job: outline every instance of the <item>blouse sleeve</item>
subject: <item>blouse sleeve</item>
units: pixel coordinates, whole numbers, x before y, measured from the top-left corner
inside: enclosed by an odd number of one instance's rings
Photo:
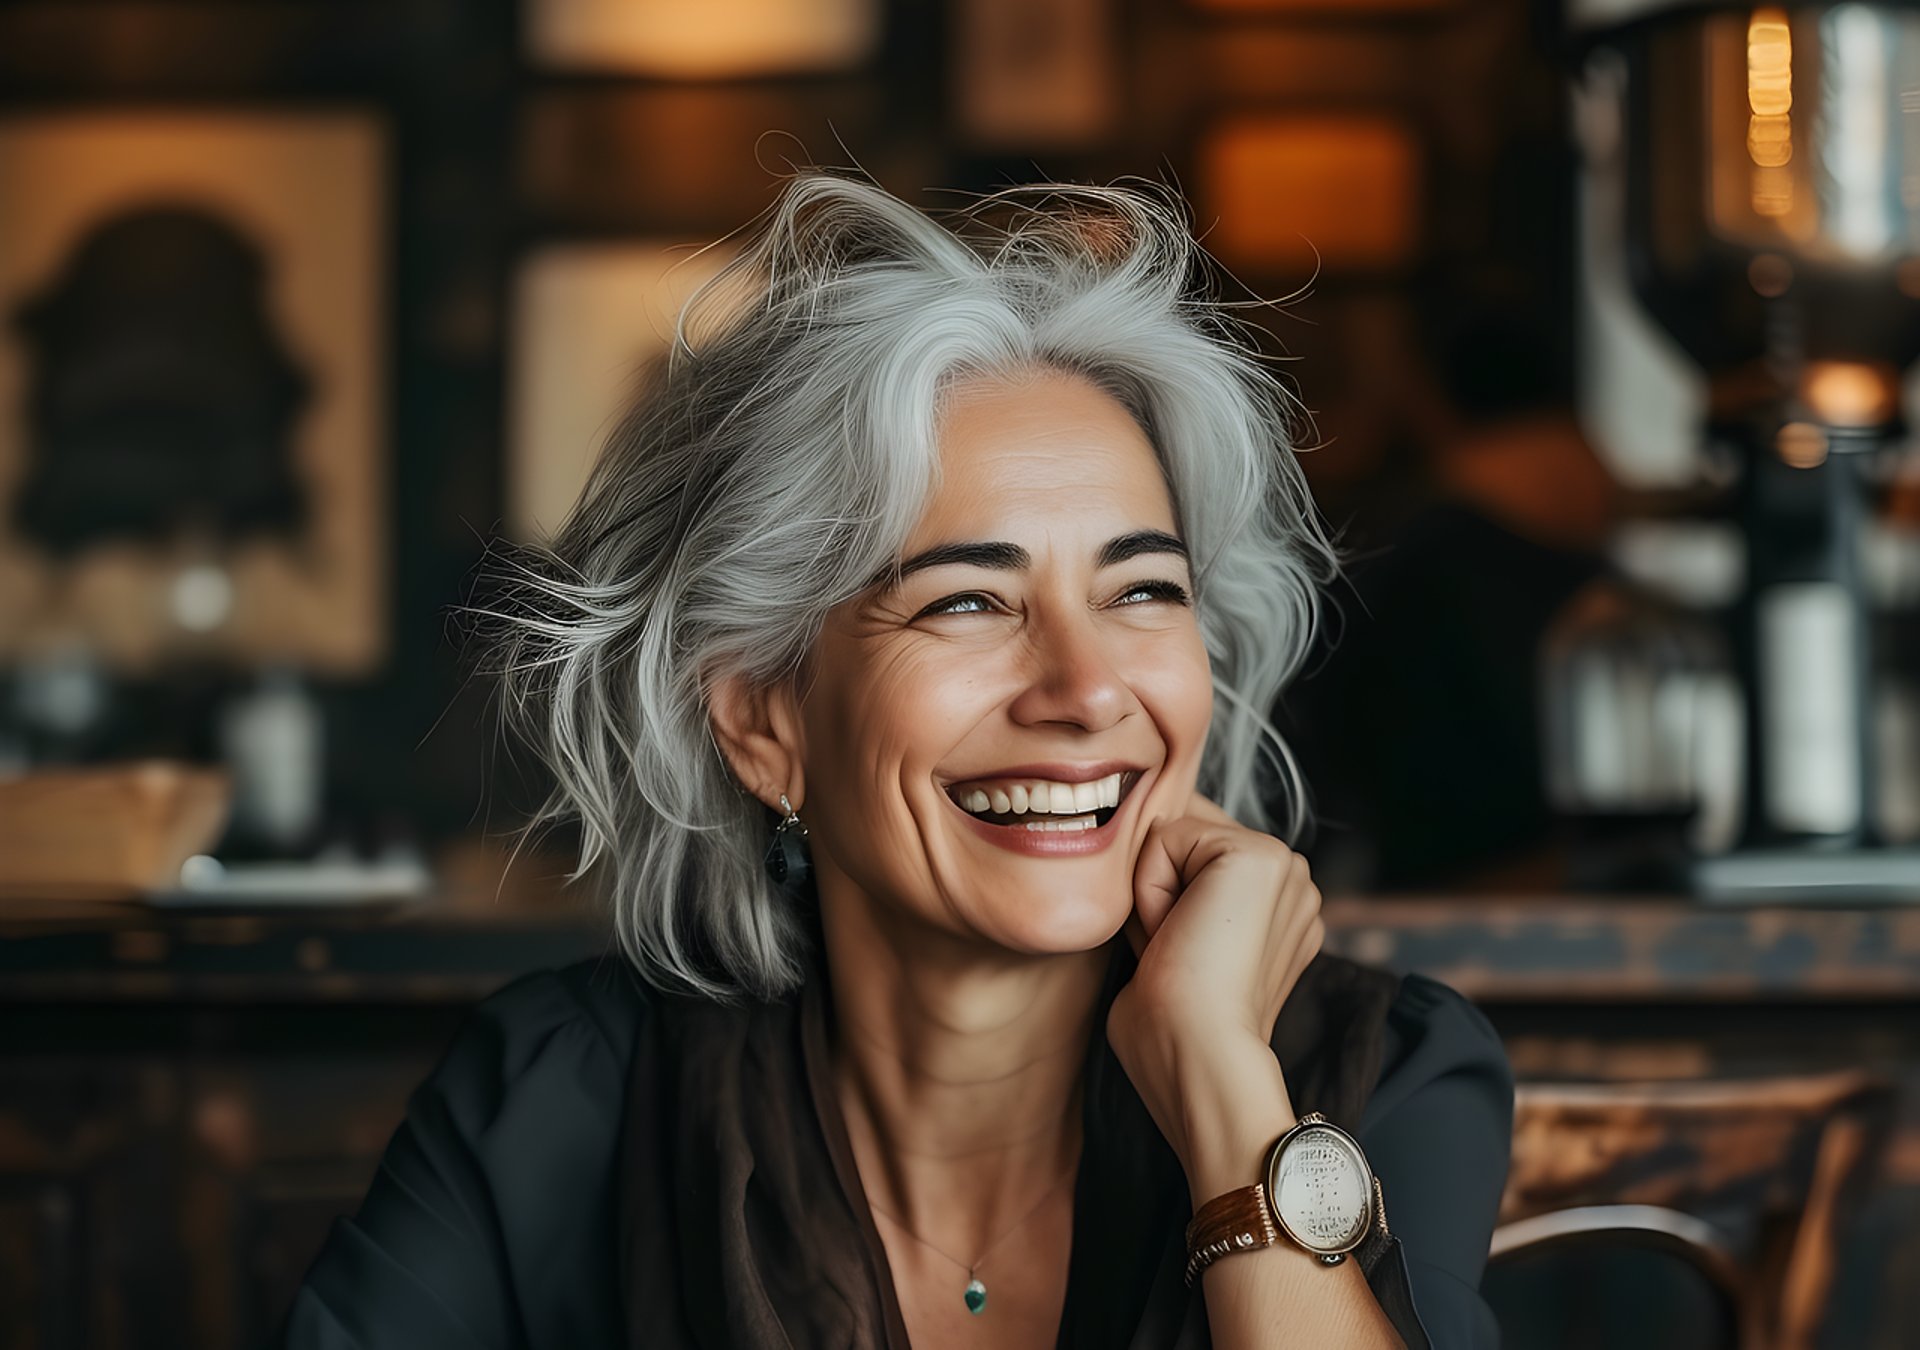
[[[1361,1118],[1360,1141],[1381,1184],[1390,1229],[1398,1239],[1411,1301],[1433,1350],[1498,1350],[1499,1328],[1478,1290],[1508,1169],[1513,1105],[1512,1070],[1497,1032],[1474,1005],[1444,983],[1409,973],[1388,1016],[1389,1037],[1381,1078]]]
[[[294,1301],[281,1337],[286,1350],[532,1350],[545,1344],[614,1344],[619,1311],[610,1291],[583,1287],[583,1274],[611,1263],[614,1236],[606,1179],[614,1165],[624,1066],[570,972],[544,972],[518,980],[474,1009],[439,1067],[415,1092],[356,1215],[337,1220]]]

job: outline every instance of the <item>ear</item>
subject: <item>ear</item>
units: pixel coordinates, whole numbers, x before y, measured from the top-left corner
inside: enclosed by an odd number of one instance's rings
[[[736,779],[766,806],[778,812],[780,795],[784,792],[797,812],[804,801],[803,745],[798,705],[792,682],[786,679],[773,686],[757,685],[743,675],[728,675],[708,685],[709,719],[717,742]]]

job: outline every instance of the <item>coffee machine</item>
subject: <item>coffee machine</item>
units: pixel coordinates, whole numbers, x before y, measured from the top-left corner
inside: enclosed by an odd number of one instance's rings
[[[1744,731],[1741,803],[1731,848],[1690,858],[1683,871],[1703,900],[1920,900],[1920,848],[1883,837],[1875,798],[1885,780],[1874,712],[1875,625],[1862,551],[1878,499],[1912,452],[1902,390],[1920,350],[1920,10],[1875,3],[1746,8],[1655,0],[1572,0],[1574,110],[1589,210],[1583,247],[1608,253],[1631,303],[1696,366],[1703,395],[1694,403],[1702,462],[1722,466],[1726,516],[1737,525],[1742,565],[1723,618]]]

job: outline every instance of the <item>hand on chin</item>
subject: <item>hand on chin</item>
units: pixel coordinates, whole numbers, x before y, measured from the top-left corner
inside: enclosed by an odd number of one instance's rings
[[[1271,1038],[1281,1007],[1324,940],[1321,898],[1304,858],[1276,838],[1242,826],[1198,793],[1185,816],[1156,820],[1149,828],[1134,872],[1133,909],[1123,928],[1140,961],[1132,979],[1118,993],[1108,1016],[1108,1038],[1127,1073],[1176,1151],[1182,1149],[1182,1095],[1197,1077],[1219,1077],[1212,1069],[1272,1064]]]

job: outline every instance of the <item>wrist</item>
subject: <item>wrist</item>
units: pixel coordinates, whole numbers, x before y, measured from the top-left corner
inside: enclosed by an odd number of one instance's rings
[[[1367,1277],[1395,1244],[1387,1227],[1381,1183],[1371,1170],[1356,1139],[1319,1113],[1313,1111],[1282,1132],[1268,1150],[1261,1183],[1229,1190],[1201,1204],[1186,1227],[1187,1284],[1221,1257],[1277,1245],[1287,1240],[1329,1266],[1342,1264],[1351,1253]]]
[[[1213,1044],[1207,1054],[1183,1062],[1181,1080],[1183,1144],[1177,1153],[1187,1176],[1192,1203],[1195,1209],[1217,1195],[1259,1181],[1266,1152],[1276,1138],[1297,1122],[1281,1066],[1267,1043],[1231,1041]]]

